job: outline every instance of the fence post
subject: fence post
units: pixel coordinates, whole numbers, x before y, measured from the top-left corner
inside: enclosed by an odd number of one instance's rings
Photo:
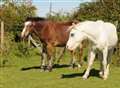
[[[0,46],[3,51],[4,48],[4,23],[5,22],[1,21],[1,46]]]

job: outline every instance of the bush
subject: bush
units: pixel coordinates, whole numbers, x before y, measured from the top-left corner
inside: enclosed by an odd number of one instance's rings
[[[4,48],[1,50],[0,51],[1,55],[0,53],[0,59],[1,57],[0,62],[0,66],[6,65],[5,64],[6,62],[10,62],[11,58],[16,57],[26,57],[30,56],[30,50],[28,46],[27,42],[20,41],[18,42],[15,41],[15,37],[13,33],[6,33],[4,40]]]

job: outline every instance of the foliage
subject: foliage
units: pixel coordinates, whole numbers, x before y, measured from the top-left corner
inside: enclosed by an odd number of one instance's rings
[[[9,2],[12,0],[5,0],[4,4],[1,6],[0,11],[0,18],[3,22],[4,20],[5,26],[5,30],[8,32],[16,32],[21,31],[22,27],[23,27],[23,23],[26,18],[26,17],[31,16],[35,16],[35,14],[36,8],[34,6],[25,4],[23,0],[20,4],[20,1],[19,3],[15,3],[16,0],[15,1],[13,0],[13,2]]]
[[[69,21],[71,17],[72,16],[68,13],[64,13],[66,12],[58,11],[60,12],[52,12],[47,14],[47,18],[50,20],[57,22],[58,21]]]
[[[33,50],[29,50],[31,49],[29,48],[27,42],[22,42],[24,41],[19,42],[15,42],[14,40],[14,36],[13,33],[6,33],[7,38],[6,36],[4,39],[5,39],[4,44],[4,49],[0,50],[0,68],[2,66],[6,66],[6,63],[11,62],[11,58],[16,57],[20,57],[18,58],[22,57],[22,58],[30,56],[28,57],[30,57],[32,53],[29,52]]]
[[[16,59],[15,57],[11,58],[11,61],[12,65],[9,65],[9,62],[8,65],[6,67],[0,68],[0,84],[1,88],[82,88],[95,88],[93,87],[100,88],[120,88],[120,76],[119,78],[120,72],[120,68],[111,65],[110,68],[110,74],[107,80],[106,81],[102,80],[99,76],[99,63],[97,62],[95,62],[92,70],[91,70],[89,78],[87,80],[83,80],[82,78],[84,71],[86,68],[87,63],[84,63],[82,67],[79,69],[71,69],[66,65],[69,63],[70,57],[63,56],[65,57],[63,58],[60,66],[54,67],[53,71],[51,72],[41,72],[40,65],[40,56],[38,55],[33,56],[24,58],[17,59],[19,58],[17,57]]]
[[[5,29],[4,28],[5,33],[4,40],[4,50],[0,51],[3,53],[0,56],[0,57],[5,58],[5,59],[10,57],[11,55],[15,54],[15,55],[17,54],[18,56],[22,56],[26,55],[27,51],[28,53],[26,46],[22,43],[20,43],[20,33],[22,31],[25,19],[26,19],[26,17],[30,16],[34,16],[36,15],[35,10],[36,12],[36,7],[27,3],[26,2],[25,0],[21,0],[21,2],[20,2],[16,0],[2,0],[3,4],[0,4],[1,5],[0,8],[0,21],[4,21]],[[18,41],[19,43],[17,43]]]
[[[119,32],[120,30],[119,31],[120,25],[119,27],[120,23],[120,14],[119,16],[120,8],[120,0],[97,0],[93,2],[91,2],[80,4],[78,11],[77,10],[74,14],[73,12],[73,18],[76,19],[81,20],[79,21],[88,20],[102,20],[111,22],[115,23],[117,20],[119,24],[118,27]]]

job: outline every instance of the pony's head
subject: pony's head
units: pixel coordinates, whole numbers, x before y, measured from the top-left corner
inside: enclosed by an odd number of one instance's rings
[[[35,27],[38,21],[42,21],[46,19],[45,18],[37,17],[28,17],[24,23],[24,27],[21,33],[21,38],[25,39],[23,38],[25,38],[31,33],[35,30]]]
[[[33,31],[34,27],[34,26],[32,21],[25,21],[23,30],[22,30],[21,34],[21,38],[24,39],[25,38]]]
[[[69,36],[69,38],[67,42],[66,47],[67,48],[70,50],[75,50],[78,46],[82,47],[79,45],[82,45],[82,41],[83,41],[85,37],[84,32],[83,33],[80,29],[82,28],[80,28],[80,24],[75,24],[77,25],[74,24],[68,29],[71,30]]]

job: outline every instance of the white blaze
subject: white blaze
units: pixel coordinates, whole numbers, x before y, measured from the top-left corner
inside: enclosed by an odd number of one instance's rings
[[[31,23],[32,22],[28,21],[24,23],[26,24],[25,25],[21,34],[22,38],[24,36],[26,32],[27,26],[31,24]]]

